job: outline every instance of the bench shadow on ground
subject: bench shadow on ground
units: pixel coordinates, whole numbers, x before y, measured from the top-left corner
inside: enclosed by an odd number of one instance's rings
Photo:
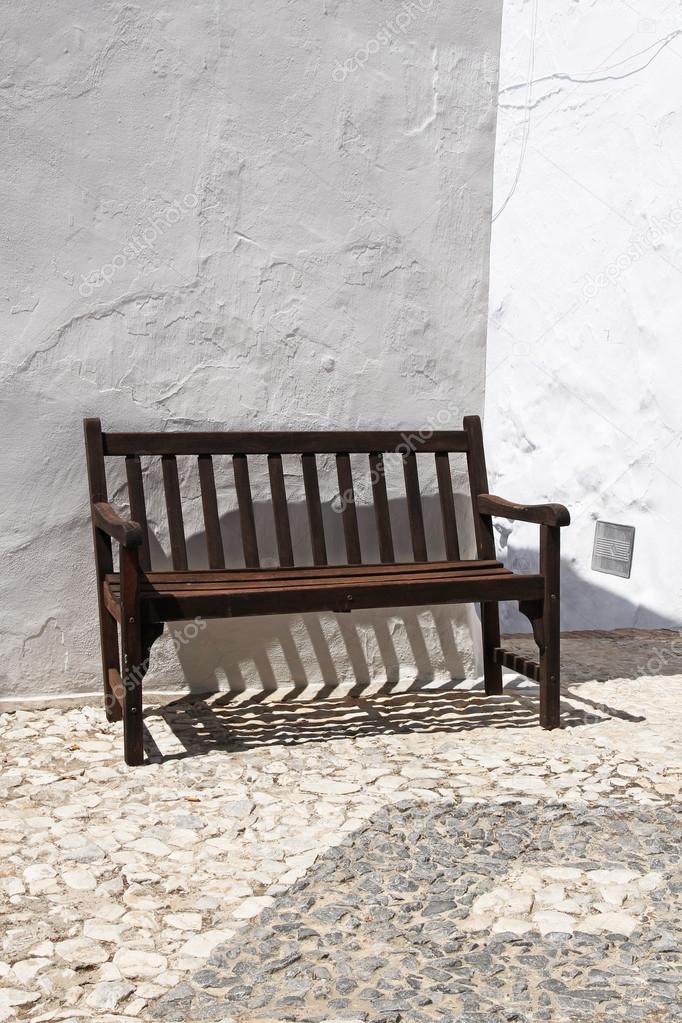
[[[328,742],[353,738],[421,733],[461,733],[482,729],[522,729],[538,727],[539,703],[536,686],[516,690],[513,684],[500,696],[487,697],[480,689],[462,690],[450,685],[436,688],[415,683],[407,690],[391,691],[391,687],[366,687],[366,695],[324,696],[317,692],[313,699],[304,699],[294,690],[285,692],[274,701],[269,693],[240,694],[228,693],[202,698],[189,696],[145,712],[146,725],[162,722],[181,746],[172,754],[164,755],[147,727],[145,737],[147,752],[151,758],[164,760],[205,754],[216,749],[239,751],[277,745],[294,746],[312,742]],[[586,727],[613,717],[634,722],[645,720],[616,708],[578,700],[571,692],[562,703],[562,728]]]
[[[463,689],[457,681],[436,685],[437,673],[417,608],[335,616],[342,642],[332,647],[317,615],[291,616],[208,622],[200,640],[178,650],[178,660],[191,695],[145,713],[149,724],[161,717],[182,748],[170,756],[198,756],[217,748],[238,750],[268,745],[290,745],[363,736],[434,732],[464,732],[482,728],[519,729],[537,727],[539,706],[537,687],[522,678],[507,679],[503,696],[485,698],[481,684]],[[682,673],[682,649],[677,622],[636,606],[599,585],[597,576],[583,577],[565,560],[562,564],[563,621],[576,631],[564,632],[562,644],[563,728],[587,727],[605,719],[644,720],[598,701],[579,696],[582,682]],[[461,678],[463,662],[456,640],[457,626],[462,624],[463,607],[431,609],[440,662],[454,679]],[[513,606],[506,607],[503,620],[514,635],[504,642],[517,653],[535,658],[538,652],[531,636],[524,633],[528,623]],[[389,621],[400,618],[414,662],[415,680],[406,685]],[[440,525],[438,500],[424,497],[424,515],[431,558],[439,559]],[[390,503],[398,560],[410,560],[405,547],[409,535],[403,502]],[[330,563],[344,561],[338,517],[325,508]],[[238,561],[238,524],[230,512],[221,520],[228,564]],[[585,629],[598,606],[601,620],[636,621],[641,630],[590,631]],[[372,553],[373,516],[370,509],[357,509],[366,560],[379,560]],[[377,665],[369,665],[363,639],[368,627],[375,636],[384,684],[371,681]],[[517,572],[536,571],[537,551],[518,551],[504,560]],[[321,685],[310,681],[299,646],[302,631],[313,652]],[[275,648],[283,655],[294,685],[280,688],[272,655]],[[305,509],[295,505],[290,508],[294,538],[305,534]],[[201,568],[203,536],[188,540],[189,562]],[[247,689],[243,670],[245,662],[258,677],[263,689]],[[147,753],[157,760],[162,755],[150,732],[146,729]],[[276,553],[268,548],[267,531],[261,521],[264,563]],[[205,640],[209,638],[210,656],[205,653]],[[352,685],[345,684],[350,666]],[[257,507],[257,521],[266,511]]]

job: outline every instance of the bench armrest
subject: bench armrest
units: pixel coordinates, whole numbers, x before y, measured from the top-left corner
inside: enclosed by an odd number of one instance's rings
[[[478,494],[478,510],[483,514],[503,517],[513,520],[529,522],[549,526],[561,527],[570,525],[570,513],[563,505],[554,503],[548,504],[532,505],[518,504],[490,494]]]
[[[123,547],[132,548],[141,546],[143,539],[143,533],[142,528],[138,523],[122,518],[108,502],[93,502],[92,507],[92,513],[94,525],[120,543]]]

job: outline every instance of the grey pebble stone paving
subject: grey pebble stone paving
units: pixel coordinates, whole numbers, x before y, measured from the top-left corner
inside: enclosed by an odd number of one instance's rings
[[[395,1023],[551,1023],[599,1021],[666,1023],[682,1019],[682,920],[682,873],[679,860],[682,819],[677,805],[639,806],[614,798],[597,805],[428,803],[403,802],[383,810],[320,859],[306,875],[232,939],[214,949],[205,967],[147,1007],[149,1018],[168,1022],[201,1020],[268,1021]],[[631,933],[590,932],[577,925],[572,932],[528,930],[524,933],[466,929],[475,902],[514,873],[528,868],[560,867],[582,872],[601,871],[605,866],[643,876],[657,870],[662,882],[648,892]]]

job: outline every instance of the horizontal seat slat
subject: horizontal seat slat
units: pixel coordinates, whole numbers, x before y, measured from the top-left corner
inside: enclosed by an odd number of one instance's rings
[[[392,576],[381,580],[337,579],[321,585],[318,581],[288,583],[284,586],[276,583],[258,587],[245,585],[228,587],[219,586],[212,590],[192,586],[184,589],[172,587],[168,593],[143,586],[141,595],[145,616],[152,621],[169,621],[190,619],[195,617],[216,618],[254,615],[327,611],[342,613],[365,608],[413,606],[491,600],[538,600],[543,588],[543,577],[538,575],[515,576],[502,570],[479,573],[443,573],[433,577],[419,578]],[[111,583],[105,583],[105,589],[113,592]]]
[[[432,431],[405,430],[401,431],[346,431],[200,432],[173,432],[157,433],[135,432],[106,432],[101,435],[105,455],[154,455],[173,454],[177,455],[264,454],[320,454],[386,452],[405,452],[407,448],[420,452],[466,452],[468,443],[466,431]]]
[[[469,573],[494,568],[503,568],[502,562],[495,560],[485,561],[465,560],[458,562],[447,561],[418,563],[408,562],[382,564],[376,563],[359,566],[337,565],[317,566],[311,565],[286,568],[262,568],[255,570],[240,568],[215,570],[207,569],[187,571],[166,570],[149,573],[147,577],[151,582],[177,582],[182,585],[208,581],[233,581],[257,579],[278,580],[283,584],[296,579],[312,577],[324,580],[352,576],[382,577],[395,574],[401,575],[408,572],[412,575],[421,576],[444,571],[461,571]],[[106,576],[110,580],[118,579],[117,574]]]
[[[464,572],[453,573],[446,569],[424,576],[412,573],[406,568],[403,572],[381,577],[367,577],[360,575],[326,578],[314,575],[288,580],[286,586],[281,579],[275,578],[262,579],[254,576],[237,580],[211,580],[207,579],[183,583],[182,581],[164,581],[153,578],[141,583],[141,594],[160,593],[174,593],[201,592],[212,593],[221,592],[262,591],[274,589],[287,592],[291,589],[302,588],[316,588],[322,591],[326,587],[339,585],[354,586],[381,586],[387,583],[402,582],[406,584],[454,579],[508,576],[512,574],[509,570],[502,568],[494,568],[469,574]],[[112,578],[110,585],[113,593],[117,592],[118,582]]]

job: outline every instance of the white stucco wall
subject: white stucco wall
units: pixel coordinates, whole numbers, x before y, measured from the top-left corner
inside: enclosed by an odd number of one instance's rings
[[[564,533],[563,627],[582,628],[676,625],[682,620],[681,557],[678,536],[682,355],[682,195],[679,170],[682,157],[682,112],[679,105],[682,40],[679,5],[660,0],[634,5],[612,0],[579,3],[573,0],[506,0],[504,11],[491,265],[491,293],[485,425],[495,491],[520,500],[558,499],[572,508],[574,525]],[[595,519],[634,525],[637,531],[631,580],[623,580],[590,571]],[[537,528],[514,525],[509,534],[503,521],[502,549],[512,564],[523,566],[537,545]],[[525,620],[509,613],[507,628],[523,627]]]
[[[101,684],[81,424],[83,415],[99,415],[108,429],[453,426],[483,403],[490,215],[500,19],[499,0],[388,2],[188,3],[171,0],[161,8],[110,2],[32,0],[5,11],[2,80],[5,190],[2,204],[2,443],[0,685],[4,695],[93,691]],[[467,611],[353,617],[356,624],[276,619],[211,625],[202,644],[183,646],[177,659],[169,642],[157,652],[147,684],[208,686],[390,675],[473,671]],[[151,522],[162,547],[167,544],[158,483],[149,478]],[[201,549],[197,497],[185,504],[191,551]],[[232,486],[221,487],[227,526],[234,525]],[[287,483],[300,500],[300,479],[292,467]]]

